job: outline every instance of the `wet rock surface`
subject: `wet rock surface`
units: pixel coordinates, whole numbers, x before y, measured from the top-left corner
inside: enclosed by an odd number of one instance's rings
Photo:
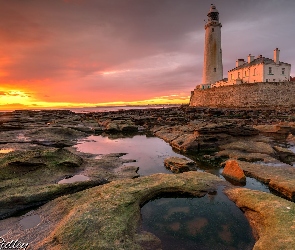
[[[173,157],[169,157],[164,160],[164,165],[174,173],[180,173],[185,172],[191,170],[193,170],[196,165],[194,161],[186,159],[187,158]]]
[[[295,213],[295,206],[293,202],[287,201],[274,195],[258,191],[241,188],[236,188],[234,189],[230,189],[225,192],[228,197],[235,202],[237,206],[243,210],[251,225],[254,231],[257,241],[253,249],[256,250],[269,249],[273,250],[280,249],[294,249],[295,247],[294,237],[295,229],[294,217]]]
[[[87,155],[76,151],[72,146],[76,144],[78,139],[84,138],[88,135],[86,131],[94,131],[91,126],[95,125],[93,121],[86,120],[82,120],[81,116],[70,111],[15,111],[15,112],[0,114],[1,124],[11,128],[0,129],[0,149],[0,219],[8,217],[25,209],[32,208],[43,204],[62,195],[77,192],[95,186],[101,185],[118,178],[133,178],[138,176],[135,170],[125,170],[121,172],[117,170],[126,161],[120,158],[123,154],[104,155],[101,159],[96,159],[91,155]],[[83,174],[89,178],[87,181],[83,181],[64,184],[58,184],[59,181],[65,178],[69,178],[78,174]],[[21,129],[15,128],[16,124],[23,124]]]
[[[88,217],[98,219],[96,228],[104,228],[104,221],[109,222],[108,216],[96,217],[92,214],[105,207],[94,208],[97,204],[89,205],[80,193],[89,195],[90,200],[94,199],[95,192],[113,183],[119,188],[126,182],[130,187],[129,191],[135,195],[143,192],[130,184],[143,185],[147,179],[139,178],[137,166],[123,166],[124,163],[133,162],[122,158],[123,154],[108,154],[97,158],[93,155],[80,153],[73,147],[79,140],[91,135],[101,135],[113,138],[131,137],[135,134],[144,134],[161,138],[171,145],[176,150],[195,160],[202,161],[219,169],[221,163],[228,159],[235,160],[246,176],[252,177],[268,185],[273,191],[287,199],[295,201],[295,169],[294,165],[295,129],[295,109],[251,110],[200,108],[183,106],[174,108],[156,109],[123,110],[104,113],[76,113],[66,110],[28,111],[0,112],[0,219],[9,218],[0,222],[0,232],[7,234],[7,229],[3,223],[13,219],[12,214],[50,202],[53,207],[46,205],[40,208],[42,221],[38,229],[40,233],[34,244],[40,243],[45,249],[59,249],[66,244],[74,249],[81,249],[87,242],[74,239],[77,235],[101,237],[87,230]],[[257,212],[249,213],[248,219],[253,222],[253,227],[266,227],[262,219],[264,214],[250,202],[241,201],[236,193],[246,194],[242,197],[261,197],[255,200],[258,206],[267,204],[268,199],[276,204],[285,204],[286,200],[280,198],[241,189],[234,189],[229,195],[242,209],[244,205]],[[133,232],[125,239],[120,228],[108,238],[119,234],[123,241],[111,238],[112,247],[123,246],[131,246],[135,249],[148,249],[149,245],[155,249],[160,248],[158,239],[148,232],[134,233],[134,224],[125,224]],[[130,212],[138,216],[138,212],[125,203],[121,206],[121,199],[116,195],[116,201],[112,200],[110,211],[123,211],[123,215]],[[62,184],[57,184],[60,180],[72,177],[76,175],[82,175],[89,179],[84,181]],[[258,233],[260,237],[254,249],[265,249],[266,239],[263,233]],[[284,219],[284,209],[274,210],[276,226]],[[107,200],[107,196],[99,192],[97,199]],[[205,190],[212,185],[206,174],[205,182],[210,186],[204,186]],[[72,226],[79,222],[81,227],[79,232]],[[122,223],[121,219],[114,216],[114,223]],[[84,214],[85,208],[91,208],[89,213]],[[66,200],[57,197],[69,195]],[[168,175],[172,182],[175,175]],[[281,246],[285,247],[284,242],[278,241]],[[288,238],[291,247],[294,242]],[[77,214],[77,218],[73,218],[72,213]],[[20,232],[12,235],[25,235]],[[182,172],[178,166],[176,172]],[[158,179],[163,175],[156,175]],[[54,216],[60,219],[55,221]],[[128,199],[133,205],[133,200]],[[190,171],[195,167],[189,167]]]
[[[245,183],[246,181],[246,177],[244,173],[242,168],[239,165],[237,161],[233,160],[228,160],[226,163],[222,173],[223,176],[233,180],[241,183]]]
[[[16,226],[9,228],[11,223],[10,219],[4,220],[0,227],[0,232],[4,224],[12,231],[6,236],[7,239],[16,237],[20,240],[30,242],[30,246],[34,249],[147,249],[151,249],[152,245],[156,249],[161,249],[160,241],[153,235],[144,231],[138,231],[138,224],[140,220],[140,206],[154,197],[164,193],[174,192],[175,193],[185,193],[200,197],[204,196],[207,192],[213,192],[218,186],[227,184],[219,178],[210,174],[192,171],[176,175],[160,174],[126,180],[116,181],[67,196],[56,199],[34,212],[42,217],[42,222],[29,231],[25,232]]]
[[[276,166],[267,165],[261,164],[238,161],[239,165],[243,170],[247,177],[248,176],[253,177],[259,180],[268,185],[271,189],[275,190],[279,194],[295,202],[295,168],[282,163],[282,165]]]

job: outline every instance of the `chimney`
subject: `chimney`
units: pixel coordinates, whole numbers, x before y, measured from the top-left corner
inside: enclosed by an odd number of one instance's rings
[[[277,64],[279,64],[279,57],[280,51],[277,47],[274,51],[274,62]]]
[[[236,67],[238,67],[244,64],[245,62],[245,60],[243,59],[238,59],[236,62]]]
[[[254,60],[255,56],[252,56],[250,53],[248,56],[248,63],[250,63]]]

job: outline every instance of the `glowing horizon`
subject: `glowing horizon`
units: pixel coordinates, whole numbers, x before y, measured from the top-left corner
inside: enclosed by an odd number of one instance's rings
[[[169,96],[165,96],[155,97],[149,100],[127,101],[106,102],[100,103],[84,103],[62,102],[46,102],[38,100],[23,91],[17,90],[10,90],[6,91],[0,88],[0,111],[9,111],[19,109],[47,109],[52,108],[56,109],[61,108],[81,108],[92,107],[115,106],[138,105],[154,105],[177,104],[188,104],[189,100],[189,96],[180,96],[176,94],[173,94]]]

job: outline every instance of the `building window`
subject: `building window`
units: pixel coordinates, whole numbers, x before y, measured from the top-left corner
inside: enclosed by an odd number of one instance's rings
[[[275,79],[273,79],[273,82],[275,82]]]
[[[266,79],[266,82],[268,82],[268,79]]]
[[[233,78],[233,74],[231,74],[231,81]]]
[[[269,67],[269,74],[272,74],[272,67]]]
[[[238,78],[240,78],[240,72],[238,72]]]
[[[244,73],[245,76],[247,76],[246,70]]]
[[[256,81],[257,80],[254,80],[254,84]]]
[[[214,28],[212,28],[212,32],[214,32]]]
[[[282,75],[286,74],[285,73],[285,68],[282,68]]]
[[[254,68],[253,76],[257,75],[256,74],[256,68]]]
[[[216,68],[214,68],[214,72],[216,72]]]

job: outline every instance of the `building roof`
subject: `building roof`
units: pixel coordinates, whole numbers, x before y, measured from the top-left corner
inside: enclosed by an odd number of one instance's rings
[[[243,64],[228,71],[229,72],[240,69],[245,68],[252,67],[250,66],[261,64],[275,64],[274,60],[269,58],[264,57],[260,57],[255,59],[251,62],[250,63],[246,62]],[[281,64],[290,65],[291,67],[291,64],[286,63],[282,62],[278,62]]]

